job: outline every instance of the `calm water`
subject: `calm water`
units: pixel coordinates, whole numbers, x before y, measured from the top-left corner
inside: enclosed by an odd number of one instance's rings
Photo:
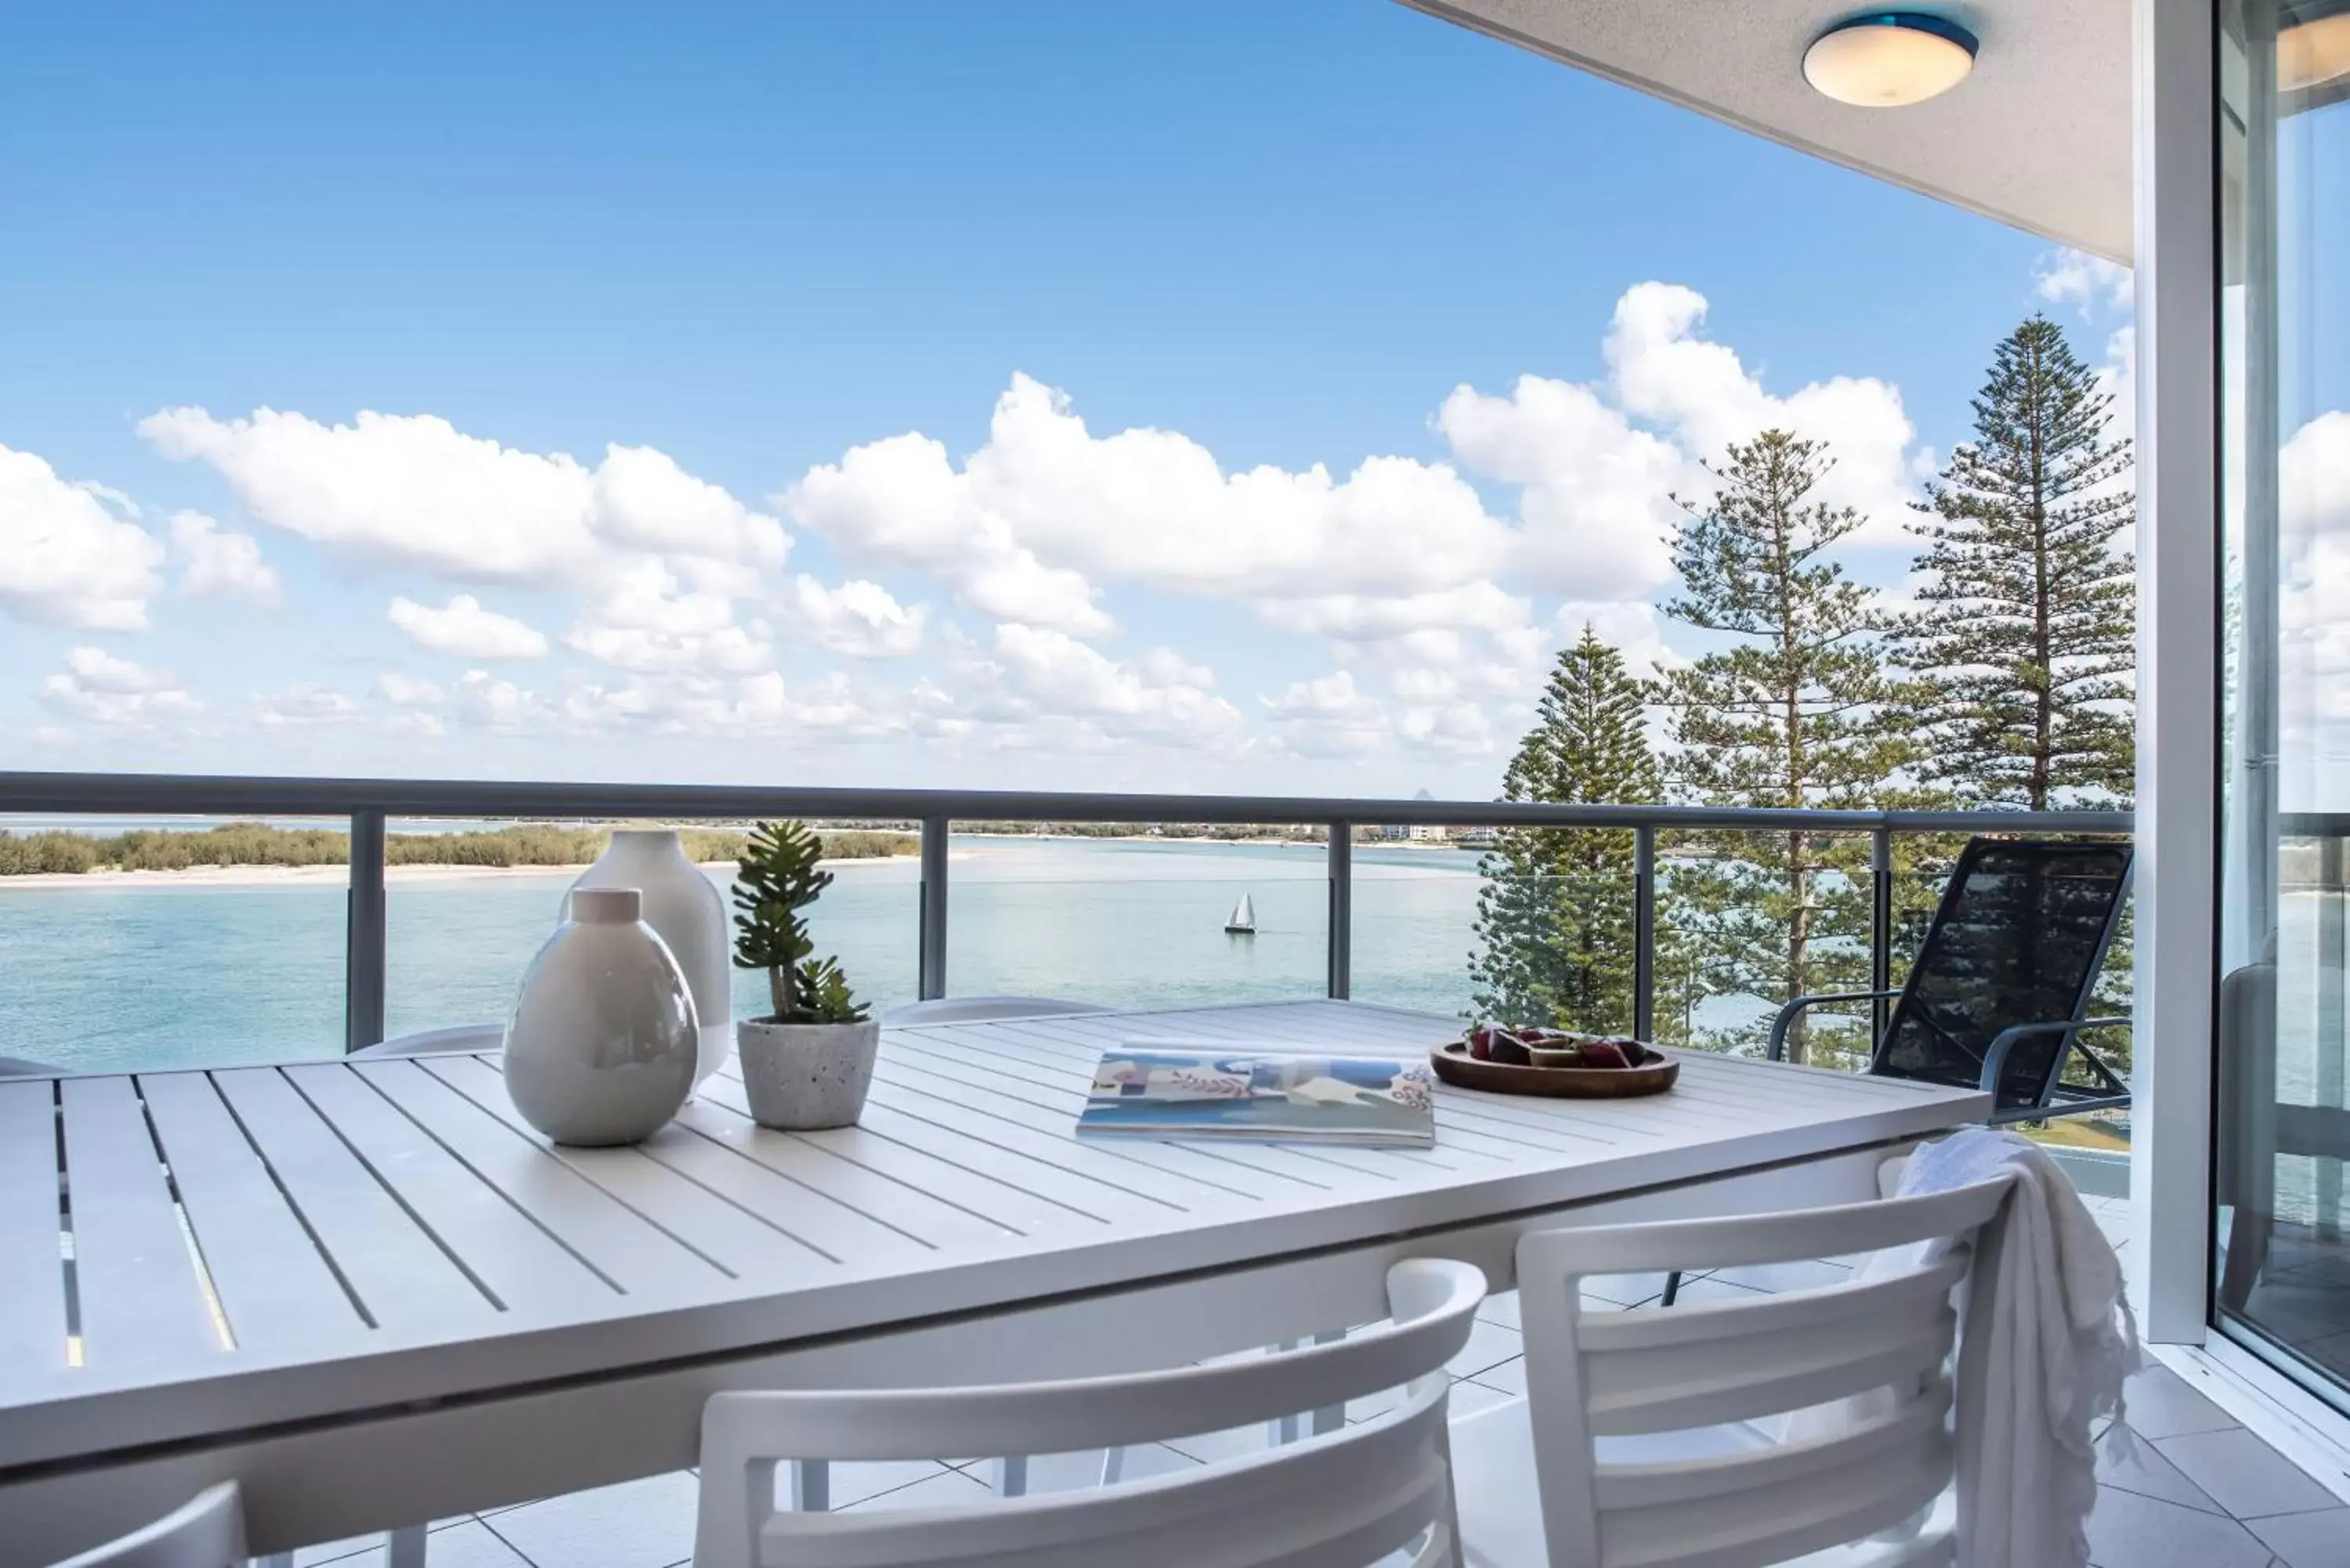
[[[339,887],[0,887],[0,1052],[87,1069],[265,1062],[334,1054],[342,1045],[345,891]],[[950,875],[949,990],[954,993],[1034,992],[1134,1007],[1320,995],[1325,988],[1326,860],[1319,846],[957,838]],[[389,1032],[503,1019],[524,968],[553,927],[570,873],[395,882],[389,891]],[[1477,881],[1473,852],[1364,846],[1355,849],[1354,994],[1451,1014],[1465,1008]],[[918,868],[913,857],[844,864],[812,916],[819,952],[837,953],[860,996],[884,1008],[912,999],[916,977]],[[737,971],[737,1016],[765,1011],[764,976]],[[1229,938],[1221,928],[1243,892],[1254,901],[1258,935]]]

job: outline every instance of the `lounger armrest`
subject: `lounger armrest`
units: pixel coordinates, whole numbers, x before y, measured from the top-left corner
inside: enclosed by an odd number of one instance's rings
[[[1770,1031],[1766,1054],[1769,1060],[1777,1061],[1783,1059],[1785,1034],[1794,1019],[1804,1011],[1812,1006],[1827,1002],[1869,1001],[1897,997],[1899,993],[1898,989],[1809,994],[1795,997],[1783,1005],[1775,1015]]]
[[[2079,1020],[2059,1020],[2022,1023],[2010,1026],[1994,1037],[1985,1054],[1979,1085],[1985,1092],[1995,1094],[2006,1057],[2019,1040],[2038,1034],[2056,1033],[2067,1037],[2095,1028],[2130,1025],[2132,1020],[2126,1016],[2108,1016]]]

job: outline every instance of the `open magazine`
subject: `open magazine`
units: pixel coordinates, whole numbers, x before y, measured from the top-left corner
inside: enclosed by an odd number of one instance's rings
[[[1136,1039],[1103,1054],[1077,1130],[1081,1135],[1345,1144],[1361,1147],[1428,1147],[1434,1142],[1432,1079],[1425,1060],[1320,1055],[1253,1049],[1244,1043]]]

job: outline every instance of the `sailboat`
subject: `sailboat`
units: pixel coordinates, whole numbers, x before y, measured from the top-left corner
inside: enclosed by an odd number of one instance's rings
[[[1224,929],[1227,934],[1253,935],[1256,929],[1252,897],[1244,893],[1228,919]]]

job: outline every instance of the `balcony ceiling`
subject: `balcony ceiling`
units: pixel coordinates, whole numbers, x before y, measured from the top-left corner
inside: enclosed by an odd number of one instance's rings
[[[1790,146],[2126,265],[2131,249],[2131,0],[1975,0],[1961,5],[1916,5],[1958,19],[1977,33],[1982,47],[1970,78],[1939,99],[1900,110],[1842,106],[1811,90],[1801,74],[1801,57],[1813,37],[1860,8],[1831,0],[1403,0],[1407,4]]]

